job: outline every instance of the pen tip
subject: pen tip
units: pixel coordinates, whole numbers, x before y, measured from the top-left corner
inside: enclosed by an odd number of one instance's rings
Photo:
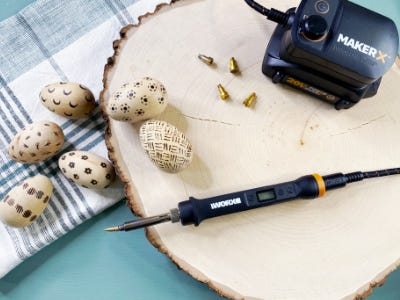
[[[119,231],[119,227],[117,226],[113,227],[106,228],[103,230],[110,232],[115,231]]]

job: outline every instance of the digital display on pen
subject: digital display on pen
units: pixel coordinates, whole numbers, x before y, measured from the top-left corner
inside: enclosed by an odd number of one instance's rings
[[[271,189],[269,190],[261,191],[257,192],[257,200],[261,202],[275,199],[276,197],[275,193],[273,189]]]

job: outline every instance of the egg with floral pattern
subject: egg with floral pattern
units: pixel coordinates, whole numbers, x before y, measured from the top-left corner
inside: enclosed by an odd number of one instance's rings
[[[146,77],[139,79],[123,84],[120,88],[113,92],[106,105],[106,111],[109,117],[115,120],[134,123],[143,120],[150,119],[163,112],[167,106],[168,96],[164,85],[159,81],[150,77]]]
[[[107,188],[115,179],[115,172],[114,168],[110,162],[101,156],[85,151],[72,151],[65,153],[59,158],[58,165],[63,174],[69,179],[77,184],[89,189],[98,189]]]

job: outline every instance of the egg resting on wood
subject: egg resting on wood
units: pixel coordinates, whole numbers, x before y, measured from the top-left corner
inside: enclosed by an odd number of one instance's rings
[[[160,168],[171,173],[177,173],[188,167],[192,160],[193,156],[192,146],[188,138],[174,126],[164,121],[154,120],[148,120],[140,128],[140,142],[150,159]]]
[[[131,82],[123,84],[118,90],[114,91],[110,98],[108,100],[106,107],[107,114],[113,119],[119,121],[131,122],[132,123],[152,118],[164,111],[167,105],[168,99],[167,91],[162,83],[155,79],[149,77],[145,77],[140,79],[131,81]]]

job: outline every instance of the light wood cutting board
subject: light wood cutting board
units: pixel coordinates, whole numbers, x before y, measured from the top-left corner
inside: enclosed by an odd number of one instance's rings
[[[115,54],[105,68],[103,92],[101,96],[103,106],[111,93],[124,83],[134,78],[152,76],[165,84],[170,102],[165,112],[157,118],[177,126],[191,141],[196,154],[190,167],[179,174],[165,173],[152,164],[140,146],[138,136],[139,125],[108,120],[107,142],[110,156],[125,183],[131,209],[140,216],[150,216],[166,212],[191,195],[199,198],[292,180],[303,175],[316,172],[324,175],[337,172],[365,171],[400,166],[399,146],[400,118],[400,64],[394,66],[384,78],[377,96],[364,100],[349,110],[337,111],[328,104],[281,85],[275,85],[261,73],[261,64],[267,43],[275,26],[240,0],[183,0],[170,5],[160,6],[155,15],[143,17],[139,26],[130,26],[122,30],[122,38],[114,43]],[[198,227],[163,224],[148,229],[147,237],[159,250],[166,253],[177,265],[197,279],[206,282],[219,293],[232,298],[265,299],[351,299],[360,296],[364,297],[398,265],[400,255],[399,176],[355,183],[344,189],[329,192],[323,199],[311,201],[301,200],[205,221]],[[284,10],[297,5],[298,1],[268,1],[268,6]],[[227,70],[231,55],[237,59],[242,74],[234,75]],[[199,52],[212,56],[216,63],[216,67],[209,67],[197,59]],[[254,108],[243,107],[242,102],[253,91],[258,95]],[[229,101],[220,100],[216,85],[222,83],[231,96]]]

